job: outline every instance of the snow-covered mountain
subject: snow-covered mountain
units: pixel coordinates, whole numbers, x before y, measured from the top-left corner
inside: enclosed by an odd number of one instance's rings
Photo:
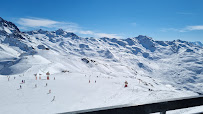
[[[197,42],[190,42],[193,43],[195,45],[202,47],[203,47],[203,44],[199,41],[195,41]]]
[[[194,44],[189,42],[180,40],[168,41],[156,41],[149,37],[140,35],[137,37],[123,39],[111,38],[82,38],[73,33],[59,29],[55,31],[46,31],[41,29],[32,31],[21,32],[16,25],[1,18],[0,19],[0,63],[1,89],[4,93],[0,94],[0,98],[12,99],[8,101],[0,102],[0,107],[6,107],[0,111],[5,112],[14,113],[8,111],[7,106],[14,108],[16,103],[21,106],[29,105],[35,108],[30,107],[24,113],[32,111],[36,112],[34,108],[40,109],[38,113],[53,113],[90,108],[130,103],[137,104],[151,102],[162,99],[203,94],[203,47]],[[57,100],[53,103],[48,102],[53,96],[46,94],[47,88],[43,87],[44,83],[49,83],[49,89],[52,89],[54,97],[55,95]],[[45,72],[50,72],[52,77],[56,77],[56,80],[45,80]],[[16,91],[21,80],[26,80],[21,91]],[[44,80],[35,80],[34,74],[44,77]],[[125,81],[128,81],[129,87],[124,89],[123,85]],[[36,83],[40,87],[32,89]],[[7,75],[11,78],[8,82]],[[19,98],[17,101],[15,98]]]

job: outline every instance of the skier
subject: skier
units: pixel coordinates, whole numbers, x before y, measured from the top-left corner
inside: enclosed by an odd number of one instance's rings
[[[23,84],[23,79],[22,82]]]
[[[151,89],[149,89],[149,91],[154,91]]]
[[[123,87],[128,87],[128,83],[129,82],[125,81],[125,86]]]
[[[51,88],[49,91],[49,95],[51,92]]]
[[[90,84],[90,79],[89,82]]]
[[[46,82],[46,87],[48,85]]]
[[[22,89],[22,86],[20,84],[20,89]]]
[[[54,79],[55,81],[55,76]]]
[[[50,102],[53,102],[55,100],[55,96],[54,96],[52,101]]]
[[[25,79],[24,82],[25,84]]]
[[[15,77],[14,78],[15,80]]]
[[[37,88],[37,84],[35,84],[35,88]]]
[[[152,91],[152,89],[149,89],[149,91]]]
[[[96,84],[96,79],[95,82]]]
[[[46,73],[47,77],[47,80],[49,80],[49,77],[50,73],[48,72]]]
[[[47,80],[49,80],[49,76],[47,76]]]

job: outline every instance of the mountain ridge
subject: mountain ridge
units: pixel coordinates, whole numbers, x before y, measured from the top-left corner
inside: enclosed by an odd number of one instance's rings
[[[19,31],[11,22],[3,21],[0,17],[0,21],[10,25],[1,24],[0,29],[0,81],[2,93],[0,98],[4,98],[0,104],[0,113],[57,113],[78,110],[126,104],[131,104],[138,105],[158,100],[164,100],[170,98],[178,98],[188,96],[203,95],[203,47],[198,46],[187,41],[178,40],[168,41],[158,41],[154,40],[150,37],[140,35],[136,37],[124,39],[110,38],[105,37],[101,38],[91,38],[93,37],[82,38],[71,32],[67,32],[61,29],[53,31],[47,31],[42,29],[24,32]],[[128,81],[128,87],[124,88],[124,81]],[[18,110],[9,110],[15,108],[18,104]],[[50,75],[47,81],[47,71]],[[177,112],[181,114],[187,110]],[[23,79],[27,83],[21,83]],[[55,100],[52,103],[53,96]]]
[[[91,38],[93,37],[82,38],[71,32],[67,32],[61,29],[53,31],[48,31],[40,29],[38,30],[24,32],[20,32],[18,28],[12,22],[8,22],[2,19],[0,21],[11,25],[0,24],[3,29],[0,31],[7,34],[0,34],[0,39],[2,44],[8,44],[13,49],[17,51],[21,55],[16,57],[20,60],[24,57],[31,55],[37,55],[43,50],[51,51],[55,53],[59,53],[62,55],[66,55],[75,56],[83,58],[85,57],[95,59],[117,63],[121,64],[125,64],[126,66],[130,66],[137,71],[140,71],[141,74],[148,75],[153,75],[153,77],[159,78],[163,75],[167,75],[162,78],[169,78],[174,83],[188,83],[190,87],[192,82],[199,82],[199,78],[203,73],[203,67],[200,65],[203,64],[202,58],[203,52],[203,47],[198,46],[190,42],[181,40],[165,41],[158,41],[154,40],[150,37],[140,35],[136,37],[124,39],[110,38],[105,37],[101,38]],[[0,74],[8,75],[9,74],[13,74],[14,72],[5,74],[6,70],[11,70],[12,66],[8,66],[0,70]],[[4,28],[8,27],[7,29],[15,31],[9,34]],[[173,77],[178,77],[179,81],[176,81]],[[181,75],[185,75],[183,79],[181,79]],[[3,67],[4,65],[9,63],[2,63]],[[167,61],[172,61],[176,61],[170,63]],[[174,68],[169,67],[171,64]],[[169,68],[167,71],[164,67]],[[179,87],[183,88],[180,84]],[[198,57],[195,60],[194,57]],[[161,73],[159,71],[162,69]]]

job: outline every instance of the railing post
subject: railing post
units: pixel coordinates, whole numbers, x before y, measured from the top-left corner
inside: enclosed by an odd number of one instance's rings
[[[161,114],[166,114],[166,111],[162,111],[162,112],[159,113]]]

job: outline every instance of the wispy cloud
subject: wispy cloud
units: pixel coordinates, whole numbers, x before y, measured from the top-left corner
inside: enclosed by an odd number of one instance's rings
[[[188,26],[184,29],[192,31],[193,30],[203,30],[203,25],[198,25],[194,26]]]
[[[184,15],[193,15],[193,13],[187,12],[177,12],[177,14]]]
[[[78,32],[81,34],[86,34],[93,35],[94,33],[94,32],[89,30],[85,31],[82,30]]]
[[[18,24],[29,27],[51,27],[57,24],[62,23],[60,22],[47,19],[32,18],[21,18],[18,20]]]
[[[78,24],[70,22],[64,22],[47,19],[39,18],[20,18],[17,22],[20,26],[19,28],[24,30],[33,29],[33,28],[36,29],[41,28],[50,29],[54,30],[52,29],[58,29],[60,28],[66,30],[64,31],[72,32],[85,35],[92,35],[94,37],[103,37],[116,38],[120,38],[122,37],[116,34],[112,34],[96,32],[89,30],[83,30]]]
[[[102,33],[94,33],[94,36],[98,37],[102,37],[115,38],[120,38],[122,37],[116,34],[112,34]]]
[[[196,25],[192,26],[187,26],[183,28],[163,28],[159,31],[166,32],[170,31],[181,32],[186,32],[199,30],[203,30],[203,25]]]
[[[120,38],[122,37],[116,34],[112,34],[102,33],[90,31],[89,30],[87,31],[79,31],[80,34],[91,35],[95,36],[96,37],[103,37],[116,38]]]
[[[49,29],[52,28],[52,29],[55,28],[53,29],[59,28],[66,29],[72,31],[76,31],[74,30],[79,29],[79,27],[76,23],[68,22],[64,22],[56,21],[48,19],[38,18],[20,18],[17,22],[23,30],[31,29],[36,28],[34,29],[43,28]]]

